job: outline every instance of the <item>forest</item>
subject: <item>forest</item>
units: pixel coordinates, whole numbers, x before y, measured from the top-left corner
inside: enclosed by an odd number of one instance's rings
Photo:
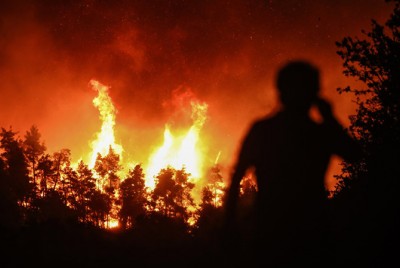
[[[83,267],[87,265],[126,265],[142,267],[152,267],[163,265],[198,267],[223,267],[232,252],[225,252],[222,239],[224,215],[224,201],[226,188],[217,163],[209,172],[206,179],[208,183],[201,191],[201,202],[195,202],[192,191],[195,186],[185,168],[178,170],[169,166],[161,169],[155,177],[155,188],[149,189],[145,184],[145,174],[141,164],[137,164],[121,177],[120,157],[111,146],[107,155],[98,154],[93,169],[81,160],[76,166],[71,163],[71,151],[66,148],[53,153],[48,152],[37,126],[33,125],[22,135],[11,127],[2,127],[0,134],[0,235],[3,243],[2,258],[3,267],[17,267],[36,264],[41,266],[76,265]],[[336,43],[338,56],[343,60],[343,75],[354,78],[364,85],[360,88],[347,87],[338,89],[338,94],[345,94],[357,104],[356,114],[350,116],[351,125],[348,129],[364,150],[364,157],[356,162],[342,162],[342,173],[336,176],[337,185],[333,193],[327,193],[330,214],[329,255],[326,266],[373,267],[394,267],[398,264],[400,213],[399,198],[400,168],[400,1],[393,1],[395,5],[392,13],[383,26],[372,19],[370,31],[363,31],[363,39],[346,37]],[[249,178],[244,178],[241,185],[240,208],[240,231],[241,247],[238,252],[246,258],[246,240],[252,228],[252,203],[257,193],[257,185]]]

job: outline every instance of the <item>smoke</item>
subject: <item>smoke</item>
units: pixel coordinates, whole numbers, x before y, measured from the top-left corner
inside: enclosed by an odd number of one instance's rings
[[[160,141],[165,123],[170,119],[171,111],[165,107],[177,88],[189,87],[200,101],[208,103],[208,118],[203,135],[210,142],[212,160],[221,151],[220,162],[228,164],[233,160],[241,138],[251,121],[271,111],[276,105],[273,80],[276,68],[290,58],[307,58],[322,68],[324,95],[333,102],[336,113],[344,124],[348,124],[347,116],[355,110],[349,99],[336,93],[335,88],[353,83],[343,78],[340,58],[336,54],[335,42],[349,35],[361,35],[361,29],[368,29],[372,18],[379,20],[386,19],[392,7],[383,1],[374,0],[362,1],[301,1],[297,0],[285,1],[262,0],[248,1],[166,1],[162,0],[142,1],[102,1],[98,0],[68,1],[37,0],[17,1],[6,0],[0,3],[0,74],[1,80],[0,127],[12,125],[15,130],[26,131],[32,123],[38,126],[49,150],[58,150],[63,147],[70,148],[76,159],[89,150],[88,143],[100,126],[96,109],[92,106],[93,92],[88,84],[92,78],[110,86],[109,93],[118,111],[116,126],[121,142],[132,158],[139,159],[151,150],[150,145]]]

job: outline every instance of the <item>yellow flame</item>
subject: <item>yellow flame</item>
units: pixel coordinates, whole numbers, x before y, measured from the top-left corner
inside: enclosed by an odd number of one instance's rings
[[[92,168],[94,167],[98,152],[103,156],[108,155],[110,145],[116,153],[122,158],[123,147],[115,142],[114,128],[115,124],[115,118],[116,110],[114,106],[111,98],[108,94],[109,87],[102,84],[96,80],[90,80],[91,87],[98,92],[98,96],[93,99],[93,105],[99,110],[100,116],[99,116],[102,123],[101,127],[101,131],[97,133],[97,138],[91,142],[91,146],[92,150],[89,162],[89,167]]]
[[[200,178],[202,174],[202,154],[199,148],[199,135],[207,117],[206,116],[208,105],[205,103],[202,104],[197,102],[191,101],[192,112],[191,116],[193,124],[184,134],[173,135],[168,124],[165,125],[163,145],[158,148],[150,157],[146,173],[146,186],[152,189],[155,187],[155,176],[159,173],[161,169],[170,166],[176,169],[185,168],[188,173],[190,173],[193,179]]]
[[[110,146],[115,153],[119,155],[121,162],[123,149],[121,145],[115,142],[115,136],[114,132],[115,120],[117,111],[113,103],[111,98],[108,94],[109,87],[96,80],[90,80],[90,84],[92,87],[98,94],[93,100],[93,105],[98,109],[101,122],[101,127],[100,131],[96,133],[96,138],[89,144],[92,150],[89,156],[89,168],[93,169],[95,165],[98,153],[100,153],[103,157],[109,154]],[[118,220],[115,216],[118,210],[118,205],[114,204],[111,210],[111,214],[105,223],[107,229],[117,228],[119,224]],[[96,183],[97,187],[102,191],[104,191],[104,181],[97,180]],[[116,198],[118,198],[118,191],[116,194]]]

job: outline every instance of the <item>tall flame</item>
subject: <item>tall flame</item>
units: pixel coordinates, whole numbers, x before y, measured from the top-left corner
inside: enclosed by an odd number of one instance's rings
[[[163,144],[154,151],[149,158],[145,174],[145,184],[149,190],[154,189],[155,185],[155,178],[163,168],[171,167],[178,170],[184,168],[189,175],[192,182],[196,183],[203,177],[203,160],[205,159],[200,137],[200,133],[207,118],[207,114],[208,104],[195,101],[193,95],[189,90],[182,93],[177,91],[177,94],[172,98],[173,108],[179,107],[178,112],[186,118],[190,116],[191,122],[191,126],[184,131],[178,131],[172,128],[170,124],[165,125]],[[90,86],[99,94],[93,100],[93,105],[98,109],[101,122],[101,130],[96,133],[96,137],[90,144],[92,150],[88,156],[89,160],[88,164],[89,168],[94,169],[98,154],[104,157],[109,154],[110,146],[118,156],[121,164],[122,160],[123,147],[115,141],[114,129],[117,110],[114,106],[111,97],[108,95],[109,87],[96,80],[90,80]],[[116,216],[120,205],[114,202],[111,209],[111,213],[105,223],[107,228],[117,227],[119,223]],[[105,191],[104,185],[108,182],[94,174],[97,178],[96,185],[101,191]],[[185,119],[180,118],[176,123],[181,124]],[[120,179],[124,177],[123,171],[119,172]],[[115,197],[117,198],[119,194],[117,190]],[[218,161],[220,152],[215,161]]]
[[[150,156],[146,174],[146,186],[150,188],[155,188],[155,177],[161,169],[170,166],[176,169],[185,168],[187,172],[191,174],[193,179],[200,178],[202,174],[202,161],[203,157],[199,148],[199,134],[205,122],[208,106],[206,103],[202,103],[191,101],[192,112],[191,117],[193,123],[191,127],[185,132],[183,134],[173,135],[168,124],[165,125],[163,146],[161,146]]]
[[[117,153],[121,159],[122,155],[123,149],[121,145],[115,142],[114,128],[115,124],[115,115],[117,111],[113,104],[111,97],[108,95],[108,91],[109,87],[102,84],[96,80],[91,80],[90,84],[94,90],[98,92],[98,96],[93,99],[93,104],[99,111],[100,115],[100,119],[102,123],[101,127],[101,131],[97,133],[97,138],[91,142],[91,146],[92,150],[89,162],[89,167],[92,168],[94,167],[96,160],[98,152],[103,156],[107,155],[111,146],[115,153]]]

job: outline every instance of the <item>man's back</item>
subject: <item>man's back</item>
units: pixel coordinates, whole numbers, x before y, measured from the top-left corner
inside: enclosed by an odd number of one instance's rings
[[[327,194],[324,185],[325,172],[330,160],[331,155],[338,154],[347,158],[346,152],[351,140],[347,137],[342,129],[335,124],[314,122],[307,116],[302,116],[285,112],[280,112],[273,116],[258,121],[253,124],[243,143],[240,159],[247,165],[255,167],[258,189],[256,204],[256,244],[264,245],[259,256],[279,257],[290,256],[296,252],[300,254],[293,258],[297,261],[301,258],[313,258],[321,255],[319,251],[324,247],[327,224],[326,214]]]
[[[249,142],[254,143],[251,154],[254,158],[252,161],[255,167],[259,194],[262,198],[273,197],[275,192],[281,193],[276,198],[282,199],[303,198],[310,198],[316,195],[319,197],[324,194],[324,176],[332,151],[331,144],[329,140],[329,133],[324,125],[317,124],[305,117],[292,117],[284,113],[280,113],[275,116],[258,122],[254,126],[254,140]],[[251,133],[249,139],[253,139]]]
[[[326,207],[327,195],[324,185],[325,173],[332,155],[337,155],[346,160],[351,160],[359,157],[360,153],[359,147],[335,119],[332,113],[330,104],[318,96],[319,88],[319,71],[307,62],[295,61],[286,65],[278,72],[277,83],[278,91],[282,107],[281,111],[270,117],[255,122],[246,135],[241,147],[232,177],[226,205],[227,230],[231,228],[231,223],[235,221],[235,213],[239,194],[240,182],[247,170],[252,167],[255,171],[258,189],[255,207],[256,214],[255,245],[254,251],[258,253],[256,259],[272,266],[286,262],[289,268],[296,264],[309,264],[315,260],[323,260],[324,241],[326,234]],[[312,106],[316,107],[320,114],[323,122],[318,124],[309,117],[309,112]]]

